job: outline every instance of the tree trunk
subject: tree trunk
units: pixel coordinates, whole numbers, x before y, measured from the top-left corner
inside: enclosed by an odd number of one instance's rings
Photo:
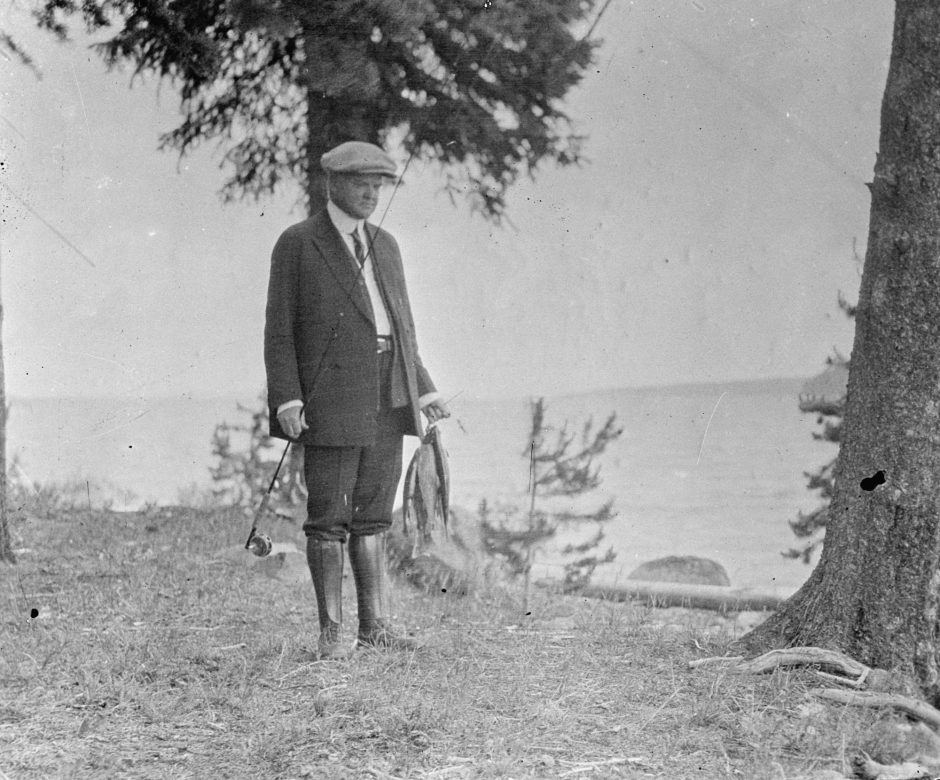
[[[5,377],[2,346],[2,329],[3,315],[2,298],[0,298],[0,560],[12,563],[16,562],[12,547],[12,541],[9,526],[7,491],[6,436],[6,426],[8,414],[5,389]]]
[[[320,157],[331,148],[324,132],[324,120],[326,113],[326,98],[318,88],[307,86],[307,128],[308,138],[306,148],[307,165],[306,178],[307,209],[308,215],[312,216],[325,207],[328,197],[325,175],[320,165]]]
[[[369,30],[364,31],[360,41],[337,40],[334,29],[323,29],[315,15],[302,19],[307,103],[306,184],[308,213],[312,215],[323,208],[327,202],[326,178],[320,166],[320,157],[328,150],[345,141],[358,140],[379,144],[382,122],[373,104],[381,87],[376,67],[367,54]]]
[[[940,606],[940,121],[940,6],[931,0],[897,1],[892,52],[882,108],[879,152],[874,172],[868,244],[861,286],[840,451],[822,558],[806,584],[770,620],[740,641],[750,650],[800,644],[837,648],[866,664],[910,674],[934,702],[940,694],[938,659],[938,610]]]

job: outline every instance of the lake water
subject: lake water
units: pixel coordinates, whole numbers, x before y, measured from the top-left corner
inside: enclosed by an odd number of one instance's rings
[[[815,417],[798,412],[797,400],[801,379],[660,388],[601,391],[547,400],[547,422],[556,426],[568,421],[576,432],[589,417],[599,424],[613,411],[625,431],[600,459],[602,484],[586,503],[591,507],[613,497],[617,518],[607,526],[607,541],[618,553],[617,561],[598,573],[596,580],[615,580],[646,560],[672,554],[701,555],[723,563],[734,586],[795,588],[807,578],[810,568],[780,555],[796,541],[786,521],[817,503],[806,489],[804,471],[813,470],[836,454],[834,445],[814,441]],[[244,421],[235,404],[258,405],[252,398],[70,399],[13,399],[9,423],[8,447],[26,477],[36,483],[69,481],[94,487],[94,500],[107,496],[120,503],[146,501],[176,504],[189,487],[209,487],[210,442],[216,423]],[[528,465],[525,455],[530,424],[528,399],[494,401],[460,396],[450,403],[454,416],[442,425],[451,468],[453,504],[474,510],[484,497],[491,503],[526,505]],[[417,442],[408,440],[406,459]]]

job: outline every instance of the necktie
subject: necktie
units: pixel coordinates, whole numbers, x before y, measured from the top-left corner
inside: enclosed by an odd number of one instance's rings
[[[363,244],[359,236],[358,230],[354,230],[350,232],[353,239],[356,258],[360,265],[360,266],[364,266],[366,262],[366,256]]]

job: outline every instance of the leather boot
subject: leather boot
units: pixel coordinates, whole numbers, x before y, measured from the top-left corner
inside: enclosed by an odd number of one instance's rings
[[[389,625],[389,610],[385,568],[385,533],[366,536],[349,536],[349,555],[357,590],[357,601],[359,616],[359,626],[357,646],[402,650],[415,650],[418,646],[415,641],[396,635]]]
[[[308,536],[307,541],[307,559],[316,594],[320,632],[318,643],[318,658],[322,660],[343,659],[350,651],[342,645],[341,637],[342,623],[342,587],[344,556],[344,544],[340,541],[325,541]]]

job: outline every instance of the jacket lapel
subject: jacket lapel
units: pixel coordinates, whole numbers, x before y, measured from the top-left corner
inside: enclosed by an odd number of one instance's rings
[[[364,317],[373,323],[374,319],[371,305],[358,266],[358,262],[351,255],[345,243],[332,223],[327,212],[323,211],[315,218],[312,239],[318,252],[336,279],[340,287]]]

